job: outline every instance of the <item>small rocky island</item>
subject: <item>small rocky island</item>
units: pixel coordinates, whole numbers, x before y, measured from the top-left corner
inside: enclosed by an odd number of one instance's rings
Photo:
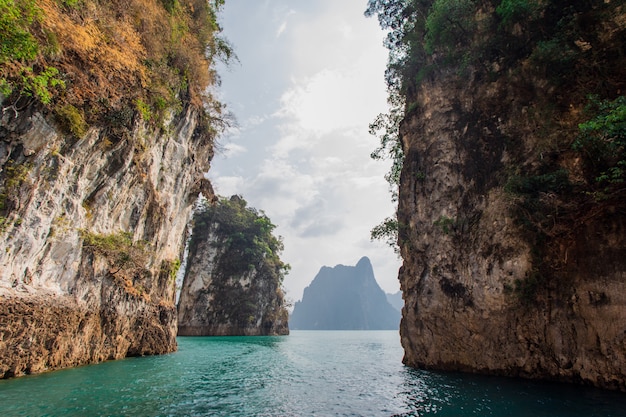
[[[247,206],[246,201],[237,195],[228,199],[221,199],[214,204],[205,204],[196,212],[185,274],[178,307],[178,334],[182,336],[223,335],[285,335],[289,333],[287,312],[282,289],[282,281],[289,267],[280,260],[279,255],[283,248],[281,240],[272,234],[275,227],[265,214]]]
[[[368,257],[362,257],[355,266],[338,265],[332,268],[326,266],[322,267],[312,282],[304,291],[302,301],[296,302],[290,323],[292,329],[313,330],[398,330],[400,320],[400,312],[389,303],[385,294],[376,281],[371,263]]]

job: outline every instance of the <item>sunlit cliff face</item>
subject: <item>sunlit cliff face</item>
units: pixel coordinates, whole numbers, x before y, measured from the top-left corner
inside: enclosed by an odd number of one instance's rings
[[[91,129],[83,139],[72,145],[36,112],[17,120],[28,127],[24,130],[15,129],[11,141],[3,141],[3,150],[28,169],[16,190],[18,203],[10,213],[11,223],[3,230],[4,248],[0,260],[3,266],[0,278],[1,306],[4,312],[1,326],[8,338],[0,347],[2,373],[9,376],[139,354],[163,353],[175,349],[176,319],[174,303],[174,281],[176,261],[180,256],[193,201],[204,183],[200,169],[188,164],[211,153],[210,141],[198,141],[197,112],[190,108],[183,116],[172,119],[171,133],[152,136],[151,147],[138,149],[133,141],[151,134],[140,124],[130,137],[103,151],[98,129]],[[23,149],[33,149],[34,153],[25,158]],[[60,154],[51,149],[64,149]]]
[[[196,48],[173,54],[169,43],[152,43],[177,31],[177,45],[211,45],[219,28],[214,26],[197,35],[190,32],[199,19],[213,19],[208,3],[191,14],[186,3],[173,17],[160,1],[140,0],[128,3],[97,5],[93,2],[21,2],[2,7],[20,7],[19,13],[3,13],[3,19],[14,19],[9,26],[24,48],[2,49],[2,113],[0,121],[0,270],[0,331],[5,335],[0,343],[0,375],[11,376],[129,356],[170,352],[176,349],[176,314],[174,304],[174,280],[194,202],[200,193],[212,199],[212,188],[204,176],[213,153],[213,140],[219,128],[218,116],[209,124],[205,111],[219,109],[218,103],[199,94],[211,81],[210,59]],[[142,17],[129,18],[140,9]]]

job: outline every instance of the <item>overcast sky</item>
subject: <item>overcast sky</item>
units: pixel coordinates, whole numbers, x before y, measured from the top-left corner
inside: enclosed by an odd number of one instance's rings
[[[368,133],[368,125],[387,108],[384,75],[388,52],[382,45],[384,35],[375,18],[364,18],[367,0],[227,0],[221,15],[223,34],[233,46],[240,61],[228,68],[218,67],[222,82],[217,94],[235,116],[238,126],[219,140],[223,150],[214,157],[209,176],[217,193],[223,196],[239,194],[253,207],[264,211],[277,227],[276,234],[283,236],[285,247],[281,259],[293,267],[284,284],[288,298],[296,302],[322,266],[355,265],[362,256],[370,257],[378,283],[387,292],[399,291],[397,276],[400,260],[384,242],[370,242],[370,229],[395,212],[384,176],[390,162],[373,161],[369,156],[379,141]]]

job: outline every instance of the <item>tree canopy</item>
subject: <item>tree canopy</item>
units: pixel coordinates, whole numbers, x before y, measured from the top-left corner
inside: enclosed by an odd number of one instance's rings
[[[273,233],[276,227],[264,212],[248,206],[246,200],[236,195],[229,198],[221,198],[214,204],[203,204],[195,215],[190,251],[195,251],[198,244],[201,240],[205,240],[209,233],[214,234],[215,240],[212,244],[220,248],[222,253],[218,261],[219,265],[218,270],[229,276],[239,276],[253,269],[260,270],[262,264],[269,265],[274,272],[277,281],[281,282],[290,267],[278,258],[284,247],[281,237],[276,237]]]

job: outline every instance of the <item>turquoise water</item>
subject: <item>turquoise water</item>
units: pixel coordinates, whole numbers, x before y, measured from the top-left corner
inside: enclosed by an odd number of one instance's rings
[[[626,395],[574,386],[531,382],[521,380],[416,371],[401,365],[402,351],[396,331],[352,332],[293,331],[289,337],[243,337],[179,338],[179,351],[169,355],[127,359],[10,380],[0,381],[0,416],[320,416],[569,416],[626,416]]]

